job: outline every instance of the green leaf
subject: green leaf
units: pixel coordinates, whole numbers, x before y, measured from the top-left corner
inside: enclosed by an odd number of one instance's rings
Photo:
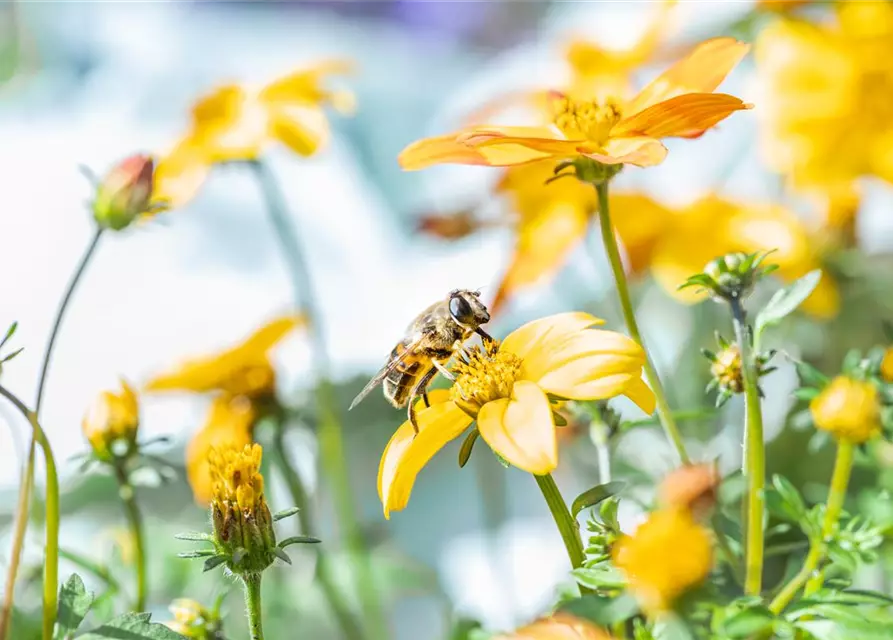
[[[4,357],[0,361],[0,363],[4,363],[11,360],[20,354],[24,349],[24,347],[22,347],[10,353]]]
[[[283,510],[279,511],[272,516],[274,522],[290,517],[298,513],[300,510],[297,506]]]
[[[812,292],[818,284],[821,277],[821,270],[813,270],[790,285],[776,292],[766,305],[757,315],[755,323],[755,334],[759,336],[766,327],[776,324],[796,309]]]
[[[608,626],[628,620],[639,613],[639,606],[635,599],[628,593],[624,593],[615,598],[594,594],[589,594],[568,602],[561,606],[560,610],[591,621],[601,626]]]
[[[280,559],[287,564],[291,565],[292,563],[291,559],[285,551],[280,547],[276,547],[274,550],[274,554]]]
[[[599,567],[585,568],[574,569],[571,573],[577,583],[584,587],[594,590],[608,588],[620,589],[626,587],[626,582],[622,575],[617,571],[613,569]]]
[[[17,321],[11,324],[7,330],[4,336],[0,342],[0,348],[2,348],[6,343],[14,334],[17,329],[18,324]]]
[[[464,468],[468,461],[472,452],[474,446],[479,436],[479,430],[475,427],[466,437],[463,442],[459,451],[458,462],[460,468]]]
[[[772,478],[772,485],[782,498],[789,511],[794,515],[797,520],[806,516],[807,508],[800,494],[794,485],[781,475],[775,474]]]
[[[54,640],[65,640],[72,638],[92,605],[94,597],[92,593],[87,592],[83,582],[79,575],[75,573],[70,576],[60,589],[56,630],[54,636]]]
[[[653,640],[694,640],[695,635],[682,618],[676,615],[666,615],[654,624],[652,631]]]
[[[724,634],[733,639],[748,638],[771,630],[774,622],[774,615],[764,606],[757,606],[739,611],[723,621],[721,626]]]
[[[820,394],[820,390],[813,387],[802,387],[796,389],[792,392],[792,396],[798,400],[808,402],[812,400]]]
[[[279,548],[285,548],[290,545],[295,544],[302,544],[300,543],[313,544],[322,542],[319,539],[307,536],[292,536],[281,541],[278,545]]]
[[[79,640],[187,640],[182,635],[161,624],[151,622],[151,614],[145,613],[129,613],[115,618],[98,628],[78,637]]]
[[[598,505],[602,501],[619,493],[627,484],[621,481],[614,481],[592,487],[575,498],[572,504],[571,510],[574,518],[584,509]]]

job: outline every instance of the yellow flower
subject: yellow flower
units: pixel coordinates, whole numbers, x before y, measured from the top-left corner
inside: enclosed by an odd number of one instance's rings
[[[717,358],[711,365],[710,370],[711,374],[719,383],[721,387],[735,393],[741,393],[743,390],[743,378],[742,363],[739,349],[736,344],[730,346],[717,353]]]
[[[496,635],[492,640],[610,640],[611,636],[603,630],[586,620],[578,618],[566,613],[559,613],[536,621],[519,629],[512,633]]]
[[[353,96],[350,92],[328,90],[323,85],[330,75],[347,73],[353,70],[352,63],[342,60],[327,60],[310,68],[278,79],[256,90],[238,85],[225,86],[200,99],[193,107],[191,130],[159,164],[156,180],[158,190],[173,205],[179,205],[193,197],[207,176],[210,167],[221,162],[256,160],[271,142],[280,142],[299,155],[311,156],[328,141],[329,127],[324,108],[329,105],[344,113],[353,110]]]
[[[550,397],[573,400],[605,399],[624,394],[649,415],[654,409],[654,395],[641,378],[645,355],[641,347],[628,337],[617,333],[590,328],[602,321],[586,313],[572,312],[551,316],[528,323],[511,333],[500,343],[490,345],[485,351],[472,346],[467,362],[459,362],[452,368],[457,378],[449,392],[440,390],[430,393],[431,407],[419,404],[417,436],[408,420],[397,430],[383,452],[378,474],[378,488],[385,516],[406,506],[416,477],[427,462],[446,444],[459,436],[475,421],[481,436],[490,447],[510,464],[533,474],[547,474],[557,467],[556,429]]]
[[[419,141],[406,148],[399,156],[400,165],[409,171],[446,163],[497,166],[510,166],[546,159],[560,160],[579,157],[585,157],[606,165],[634,164],[640,166],[652,166],[664,160],[667,150],[658,140],[668,137],[696,137],[734,112],[751,107],[732,95],[712,93],[747,51],[749,46],[729,38],[718,38],[702,43],[688,56],[656,79],[629,101],[609,100],[603,103],[578,99],[556,92],[551,99],[552,121],[551,126],[471,126],[451,134]]]
[[[880,366],[880,375],[884,381],[893,383],[893,347],[889,347],[886,351]]]
[[[837,4],[837,22],[819,25],[793,19],[781,20],[763,29],[756,42],[756,57],[765,100],[761,110],[764,157],[770,166],[789,177],[796,188],[836,191],[849,188],[858,177],[874,175],[893,182],[893,104],[887,97],[893,89],[893,6],[885,2],[842,2]]]
[[[196,640],[213,640],[220,637],[221,625],[218,614],[206,608],[197,601],[186,598],[181,598],[173,601],[168,608],[174,619],[165,623],[168,628],[188,638]]]
[[[106,391],[100,394],[85,416],[82,422],[82,430],[98,459],[109,461],[117,457],[126,457],[135,451],[139,422],[139,406],[136,394],[127,382],[122,379],[120,392]]]
[[[225,504],[237,505],[242,512],[254,513],[260,510],[264,504],[264,482],[260,470],[263,449],[257,444],[248,444],[243,447],[229,446],[211,449],[208,456],[212,480],[212,506],[219,508]]]
[[[269,351],[279,343],[285,336],[303,321],[300,317],[286,316],[271,321],[247,338],[243,343],[214,355],[186,362],[176,371],[154,378],[144,387],[149,391],[190,391],[200,393],[219,391],[234,396],[246,396],[250,398],[263,398],[275,392],[275,373],[269,359]]]
[[[863,443],[879,433],[881,428],[879,394],[875,385],[866,381],[856,380],[846,376],[838,376],[832,380],[810,404],[810,411],[817,428],[827,431],[836,438],[858,444]]]
[[[713,561],[711,538],[707,530],[695,522],[690,513],[686,509],[667,508],[652,513],[644,523],[639,526],[633,535],[624,537],[614,546],[613,553],[614,564],[626,575],[630,588],[644,609],[653,615],[670,609],[680,595],[704,581],[712,569]]]
[[[192,437],[185,450],[187,477],[197,503],[203,506],[209,505],[213,495],[213,484],[208,457],[211,450],[229,446],[239,448],[251,444],[253,440],[253,429],[256,419],[256,412],[248,399],[242,396],[234,397],[224,395],[214,399],[206,424]]]

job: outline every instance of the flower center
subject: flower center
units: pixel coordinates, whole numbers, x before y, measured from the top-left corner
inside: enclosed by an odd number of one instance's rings
[[[603,105],[593,101],[578,101],[564,96],[556,98],[553,103],[553,122],[567,138],[574,140],[585,139],[602,146],[607,140],[611,129],[621,119],[621,112],[617,103],[609,98]]]
[[[482,406],[487,403],[498,399],[510,397],[515,382],[521,370],[522,359],[512,353],[499,351],[499,343],[494,341],[483,349],[475,345],[467,350],[468,362],[460,361],[452,368],[456,375],[456,381],[451,389],[451,400],[470,415],[475,417]]]

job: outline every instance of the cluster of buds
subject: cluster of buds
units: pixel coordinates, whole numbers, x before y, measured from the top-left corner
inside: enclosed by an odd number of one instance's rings
[[[224,640],[222,620],[217,609],[208,609],[195,600],[183,598],[173,601],[169,608],[174,619],[165,623],[167,627],[183,636],[192,640]]]
[[[712,377],[706,388],[706,392],[718,391],[716,406],[720,407],[733,395],[742,393],[744,389],[743,365],[739,346],[725,339],[721,334],[717,333],[716,338],[718,348],[717,352],[707,349],[702,349],[701,353],[711,362],[710,371]],[[775,350],[771,350],[765,353],[755,355],[754,360],[759,378],[773,372],[777,367],[767,365],[775,354]]]
[[[167,208],[165,204],[153,200],[155,185],[155,165],[153,159],[146,155],[138,154],[129,157],[118,163],[101,179],[97,181],[95,196],[91,206],[95,220],[101,228],[118,231],[124,229],[141,216],[155,214]]]
[[[717,301],[724,302],[738,301],[746,297],[752,290],[756,282],[777,269],[777,265],[770,265],[763,267],[762,263],[771,252],[746,254],[741,252],[734,252],[714,259],[705,265],[703,271],[688,278],[679,288],[699,287]]]
[[[587,557],[586,566],[593,566],[610,559],[615,545],[622,535],[617,513],[619,505],[619,501],[616,497],[612,496],[600,502],[597,515],[592,515],[588,520],[586,526],[590,534],[585,552]]]
[[[556,165],[553,176],[547,180],[547,184],[564,177],[574,177],[585,184],[600,185],[608,182],[620,172],[623,164],[605,164],[584,156],[579,156],[573,159],[565,160]]]
[[[214,547],[180,554],[183,558],[205,558],[205,572],[223,564],[230,573],[243,577],[261,574],[278,558],[290,564],[291,560],[284,550],[289,545],[299,543],[318,543],[317,539],[304,536],[294,536],[277,543],[273,523],[295,514],[298,510],[294,508],[273,515],[267,505],[264,493],[264,479],[260,472],[262,449],[259,444],[250,444],[240,448],[233,446],[211,450],[208,456],[213,489],[210,511],[213,534],[189,533],[176,535],[177,539],[211,542]]]
[[[137,395],[127,382],[122,379],[120,392],[106,391],[101,393],[86,414],[82,422],[82,431],[90,445],[94,457],[101,462],[113,463],[130,459],[138,451],[137,440],[139,425],[139,406]]]

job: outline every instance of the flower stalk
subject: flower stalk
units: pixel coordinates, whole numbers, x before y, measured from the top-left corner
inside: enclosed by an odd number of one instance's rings
[[[337,411],[334,388],[329,378],[330,367],[320,313],[310,278],[309,267],[297,229],[289,218],[284,196],[279,184],[266,163],[260,160],[248,162],[261,190],[271,222],[276,232],[294,289],[295,303],[307,318],[312,350],[312,365],[315,372],[317,385],[316,392],[319,424],[318,435],[324,472],[332,484],[338,520],[345,528],[348,545],[359,559],[358,586],[365,616],[373,632],[373,638],[388,638],[387,625],[378,596],[362,532],[356,517],[356,509],[348,478],[342,429]]]
[[[729,298],[736,339],[741,359],[745,399],[745,426],[743,472],[747,480],[747,502],[745,566],[745,593],[757,596],[761,592],[764,546],[763,515],[764,511],[765,453],[760,395],[758,384],[758,370],[751,347],[746,321],[746,315],[739,297]]]
[[[249,626],[250,640],[264,640],[262,621],[262,611],[261,578],[262,574],[258,573],[250,573],[242,576],[242,581],[244,586],[246,607],[246,612]]]
[[[145,552],[144,529],[142,515],[136,500],[134,488],[130,481],[125,465],[125,460],[117,460],[114,464],[114,472],[119,488],[119,494],[125,509],[131,536],[134,547],[134,561],[136,576],[136,595],[134,605],[134,610],[140,612],[145,610],[147,589],[147,572]]]
[[[611,222],[608,193],[609,189],[609,180],[594,183],[598,196],[598,216],[603,244],[610,263],[624,319],[631,337],[641,345],[646,354],[644,367],[646,378],[656,398],[656,409],[662,426],[668,439],[674,448],[681,463],[686,464],[689,460],[682,437],[671,410],[657,371],[642,339],[631,301],[628,284]]]
[[[578,525],[568,508],[551,474],[533,475],[549,508],[564,543],[573,569],[581,567],[586,560]]]
[[[778,614],[790,603],[801,587],[805,586],[804,594],[808,596],[818,590],[823,582],[822,572],[817,570],[820,562],[826,553],[826,541],[832,536],[843,507],[853,463],[855,447],[852,442],[841,439],[838,443],[838,447],[820,538],[812,541],[809,552],[800,571],[774,598],[769,607],[772,612]]]
[[[19,398],[0,385],[0,394],[13,404],[29,422],[33,431],[33,439],[41,448],[44,453],[46,474],[45,533],[45,546],[43,596],[42,640],[51,640],[57,613],[57,600],[60,514],[59,505],[59,488],[57,472],[54,458],[50,444],[37,418],[37,414],[26,407]],[[12,598],[10,594],[9,599],[11,607]],[[3,636],[7,634],[3,629]]]

